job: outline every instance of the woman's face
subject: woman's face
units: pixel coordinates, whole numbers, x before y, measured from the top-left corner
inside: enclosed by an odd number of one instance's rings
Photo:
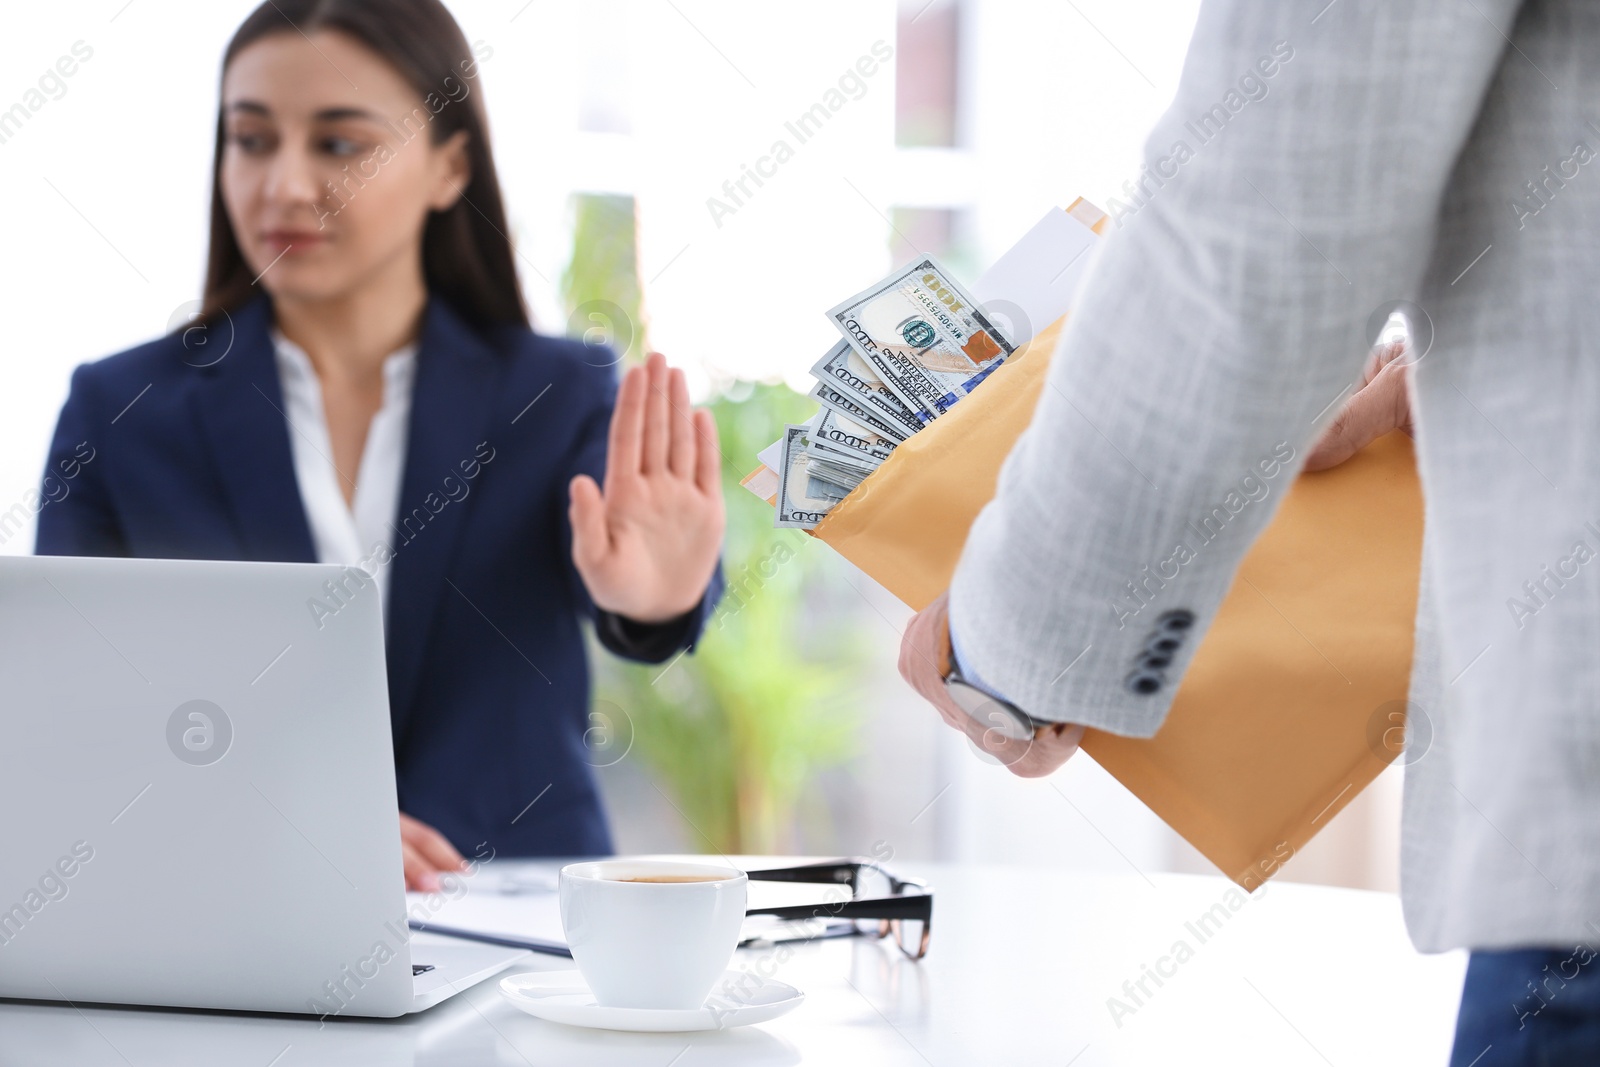
[[[450,208],[467,185],[466,132],[458,131],[437,147],[431,141],[433,113],[386,60],[341,33],[320,31],[308,36],[281,32],[260,39],[238,53],[224,75],[222,97],[225,143],[220,175],[223,201],[245,260],[260,285],[279,298],[318,301],[344,297],[367,285],[411,273],[421,279],[421,234],[429,211]],[[467,106],[454,99],[445,106]]]

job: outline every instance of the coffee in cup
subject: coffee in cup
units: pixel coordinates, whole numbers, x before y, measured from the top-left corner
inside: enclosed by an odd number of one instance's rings
[[[687,862],[619,859],[570,863],[560,871],[559,894],[564,931],[578,968],[601,1006],[660,1009],[699,1009],[728,965],[738,942],[746,910],[747,877],[741,870]]]

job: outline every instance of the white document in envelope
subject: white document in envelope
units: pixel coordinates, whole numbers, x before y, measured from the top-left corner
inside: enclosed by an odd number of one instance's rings
[[[1099,238],[1091,227],[1104,215],[1081,199],[1068,209],[1053,208],[971,285],[972,293],[986,313],[1016,346],[1021,346],[1068,311],[1079,283],[1086,273]]]

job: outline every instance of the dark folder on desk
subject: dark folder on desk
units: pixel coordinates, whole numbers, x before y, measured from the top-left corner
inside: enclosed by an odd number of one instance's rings
[[[1409,437],[1393,432],[1333,470],[1301,475],[1248,555],[1184,677],[1168,718],[1154,738],[1136,739],[1090,730],[1081,747],[1240,886],[1254,890],[1380,773],[1397,753],[1409,680],[1421,553],[1422,499]],[[1011,357],[970,396],[898,448],[812,532],[918,611],[947,588],[972,521],[994,494],[1000,466],[1034,411],[1061,325],[1059,321]],[[930,526],[927,515],[940,514],[946,521]]]

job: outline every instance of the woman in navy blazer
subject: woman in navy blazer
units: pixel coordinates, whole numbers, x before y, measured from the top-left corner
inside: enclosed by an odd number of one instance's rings
[[[722,587],[717,562],[723,525],[715,429],[706,411],[690,411],[684,379],[657,355],[618,382],[605,351],[532,333],[521,296],[476,81],[478,59],[438,0],[274,0],[247,17],[224,56],[206,296],[197,325],[75,370],[46,469],[87,454],[71,493],[40,513],[39,553],[318,562],[314,498],[296,476],[310,440],[323,442],[349,508],[362,462],[374,416],[388,407],[384,371],[391,355],[415,346],[408,428],[396,438],[399,498],[388,531],[315,613],[331,612],[385,573],[388,680],[408,885],[427,889],[468,850],[501,855],[599,855],[612,847],[586,750],[588,673],[579,621],[592,617],[601,643],[618,654],[656,663],[694,645]],[[280,342],[302,350],[316,375],[326,435],[291,424]]]

